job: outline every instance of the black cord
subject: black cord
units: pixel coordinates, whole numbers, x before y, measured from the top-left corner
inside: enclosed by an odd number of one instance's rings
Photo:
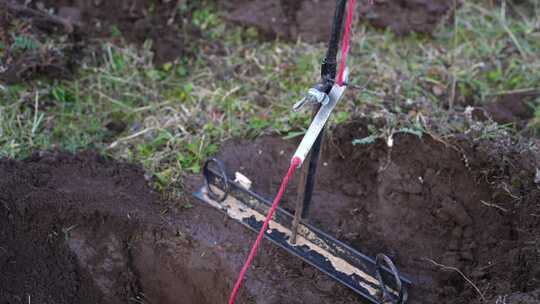
[[[329,43],[327,52],[321,68],[321,74],[322,80],[317,89],[328,94],[330,93],[335,81],[337,70],[337,57],[343,24],[347,0],[338,0],[336,6],[332,28],[332,32]],[[309,167],[305,183],[302,213],[302,218],[307,218],[308,216],[315,184],[316,173],[325,129],[323,128],[319,134],[312,148],[309,158]]]
[[[322,87],[321,90],[328,94],[333,86],[336,77],[337,69],[337,56],[339,47],[339,43],[341,39],[341,33],[343,29],[343,25],[347,0],[337,0],[335,13],[332,26],[332,30],[326,55],[323,61],[321,68]]]

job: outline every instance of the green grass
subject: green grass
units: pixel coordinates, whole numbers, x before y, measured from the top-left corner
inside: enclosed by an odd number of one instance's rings
[[[254,138],[263,134],[277,134],[287,139],[302,135],[309,123],[309,112],[291,112],[292,105],[318,79],[320,62],[325,50],[325,44],[288,43],[280,41],[262,42],[253,28],[244,29],[226,24],[215,9],[208,7],[193,12],[192,23],[206,32],[200,45],[193,46],[191,52],[198,55],[194,58],[183,58],[159,67],[153,66],[149,43],[142,48],[103,44],[101,64],[83,64],[75,80],[40,81],[14,86],[0,85],[0,157],[26,158],[32,151],[47,149],[63,149],[75,152],[82,149],[96,149],[113,157],[139,163],[156,177],[156,187],[166,190],[179,182],[185,173],[199,173],[204,159],[217,151],[221,142],[234,137]],[[445,105],[456,107],[466,102],[479,104],[490,102],[498,95],[513,91],[538,87],[540,83],[540,37],[537,29],[540,15],[503,17],[501,9],[483,7],[466,1],[457,13],[454,25],[442,24],[432,37],[414,35],[400,37],[362,25],[355,28],[350,59],[351,83],[357,88],[349,90],[332,117],[332,124],[342,123],[357,114],[382,115],[390,125],[389,131],[373,129],[372,136],[378,137],[399,132],[422,133],[424,127],[421,122],[428,115],[445,115],[446,111],[422,111],[427,105],[439,110]],[[118,135],[105,127],[112,122],[124,124],[127,128]],[[217,40],[223,41],[220,52],[214,52],[209,44]],[[418,111],[408,112],[402,109],[404,104],[418,105]]]

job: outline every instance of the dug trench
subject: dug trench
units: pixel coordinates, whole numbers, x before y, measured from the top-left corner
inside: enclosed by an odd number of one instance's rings
[[[425,136],[421,138],[408,134],[397,135],[392,149],[382,140],[366,145],[352,145],[352,140],[366,135],[366,124],[354,123],[333,129],[325,144],[310,217],[312,223],[369,255],[384,252],[393,258],[403,274],[414,280],[410,303],[484,303],[536,303],[540,303],[540,190],[535,182],[535,170],[540,165],[538,151],[522,150],[518,144],[501,146],[501,143],[478,142],[467,139],[444,142]],[[177,201],[165,201],[149,187],[143,171],[133,165],[121,163],[88,152],[76,155],[60,153],[39,153],[24,161],[0,160],[0,303],[224,303],[255,235],[217,211],[190,198],[189,193],[202,183],[198,177],[187,177],[184,196]],[[264,241],[248,275],[238,303],[363,303],[356,295],[316,270]],[[231,174],[238,170],[250,178],[256,191],[271,196],[276,190],[296,143],[273,137],[263,137],[253,141],[234,140],[225,144],[219,156],[226,164]],[[294,202],[297,185],[293,183],[285,197],[284,208],[290,209]]]

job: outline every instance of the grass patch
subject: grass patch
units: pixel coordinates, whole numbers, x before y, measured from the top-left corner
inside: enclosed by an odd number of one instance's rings
[[[308,111],[298,113],[291,111],[292,106],[318,78],[320,61],[325,51],[325,44],[286,43],[281,41],[261,42],[254,28],[245,29],[225,24],[217,11],[210,7],[194,11],[192,23],[204,31],[208,45],[199,45],[191,51],[197,57],[185,58],[159,67],[153,66],[149,43],[142,48],[103,44],[101,64],[84,64],[76,79],[50,82],[41,81],[15,86],[0,86],[0,157],[23,158],[36,149],[63,149],[74,151],[92,148],[118,158],[140,163],[154,176],[158,189],[167,189],[181,180],[184,173],[199,173],[203,160],[217,151],[220,142],[233,137],[254,137],[270,133],[290,138],[302,135],[309,123],[310,117]],[[540,39],[537,27],[540,22],[538,13],[530,17],[519,15],[510,17],[504,8],[490,8],[467,2],[456,13],[454,27],[443,23],[432,37],[417,36],[397,37],[390,32],[376,31],[365,25],[356,26],[350,60],[352,89],[338,106],[331,120],[332,124],[343,123],[353,115],[370,111],[382,110],[406,118],[394,119],[394,131],[422,130],[418,118],[426,104],[438,108],[490,102],[498,94],[537,87],[540,82]],[[419,105],[419,110],[411,112],[402,108],[404,104]],[[223,41],[216,47],[211,41]]]

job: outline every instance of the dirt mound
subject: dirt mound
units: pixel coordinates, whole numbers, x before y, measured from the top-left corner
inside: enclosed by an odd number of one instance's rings
[[[414,32],[429,34],[434,31],[436,27],[449,13],[453,12],[454,6],[454,2],[461,2],[453,0],[411,0],[389,1],[379,1],[375,0],[375,5],[371,7],[362,6],[361,10],[362,18],[364,18],[376,27],[385,28],[389,28],[399,35],[407,34]]]
[[[63,19],[57,18],[46,13],[23,6],[1,0],[0,5],[0,82],[15,83],[30,79],[39,75],[51,77],[66,77],[70,75],[75,61],[80,52],[76,42],[77,38],[74,27]]]
[[[0,161],[0,169],[3,177],[0,183],[0,215],[1,221],[0,243],[3,247],[0,251],[0,303],[114,303],[136,295],[138,291],[136,273],[129,269],[129,250],[126,245],[130,235],[137,230],[137,220],[151,210],[151,203],[155,197],[146,187],[140,171],[125,165],[112,164],[104,159],[94,155],[84,155],[73,157],[66,155],[47,155],[43,157],[35,157],[24,162]]]
[[[483,106],[491,118],[499,124],[514,124],[519,130],[527,127],[535,116],[535,105],[538,104],[538,97],[540,97],[540,90],[531,90],[526,92],[508,94],[499,96],[493,101]]]
[[[223,215],[213,209],[193,201],[188,197],[179,204],[161,202],[156,194],[148,187],[142,171],[134,166],[113,162],[91,153],[76,155],[42,153],[24,161],[0,160],[0,290],[0,303],[165,303],[208,304],[225,302],[247,253],[248,245],[254,240],[254,235],[238,224],[224,221]],[[359,303],[350,292],[301,262],[289,259],[287,254],[269,244],[265,244],[239,299],[240,303]],[[297,298],[300,290],[303,297]]]
[[[329,38],[336,1],[326,1],[306,0],[300,1],[278,0],[237,0],[235,1],[221,1],[221,5],[229,12],[227,18],[232,21],[245,25],[257,27],[263,32],[271,36],[295,40],[299,38],[309,42],[326,42]],[[376,27],[389,28],[398,34],[407,34],[412,32],[431,33],[439,22],[453,9],[453,0],[402,0],[400,1],[375,1],[373,6],[368,6],[365,2],[359,3],[361,19],[368,21]]]
[[[420,139],[412,135],[400,135],[395,138],[394,147],[390,150],[383,141],[367,146],[353,146],[351,140],[367,136],[366,124],[352,124],[335,130],[324,151],[310,218],[313,224],[335,235],[369,255],[381,252],[391,255],[401,270],[416,284],[411,293],[413,301],[419,303],[481,303],[483,297],[494,301],[507,295],[517,303],[524,298],[540,300],[533,292],[540,284],[540,254],[538,250],[540,233],[540,190],[534,182],[536,168],[540,163],[539,153],[523,148],[503,148],[494,142],[472,143],[468,141],[446,144],[427,137]],[[295,146],[275,138],[264,138],[254,143],[234,142],[223,150],[223,158],[232,172],[238,170],[252,178],[256,190],[268,195],[274,193]],[[283,206],[292,210],[296,190],[294,184]],[[482,295],[469,282],[470,278]]]

